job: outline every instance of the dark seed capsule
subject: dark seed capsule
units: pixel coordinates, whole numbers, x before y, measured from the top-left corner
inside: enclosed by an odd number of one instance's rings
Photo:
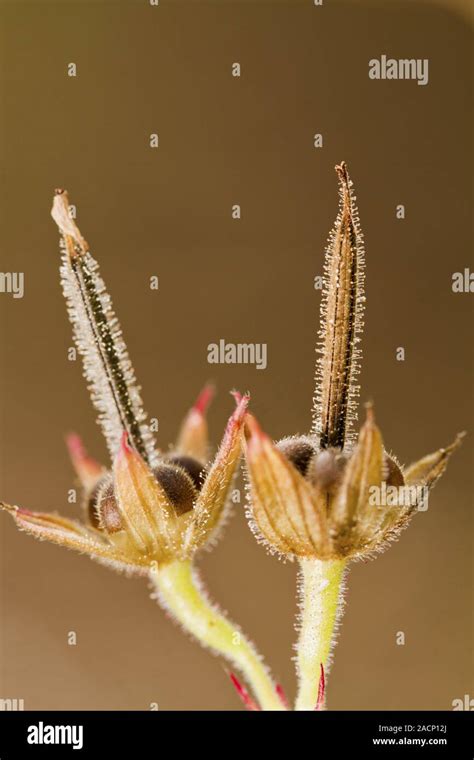
[[[304,477],[306,475],[311,459],[315,453],[315,449],[311,440],[306,437],[299,437],[283,439],[275,446],[293,465]]]
[[[195,485],[196,480],[201,486],[200,475],[206,470],[200,464],[191,458],[185,457],[176,457],[175,460],[182,459],[189,469],[185,471],[184,466],[177,461],[173,464],[162,464],[153,469],[153,474],[173,506],[178,516],[192,510],[199,491]],[[87,504],[87,512],[90,525],[98,530],[104,530],[110,534],[120,531],[123,527],[120,513],[115,496],[112,478],[108,475],[100,480],[91,492]]]
[[[197,497],[197,490],[194,485],[192,478],[179,466],[168,464],[162,464],[152,469],[153,473],[157,481],[163,489],[178,515],[188,512],[193,509],[195,501]]]
[[[197,460],[189,456],[172,455],[174,456],[168,456],[167,461],[182,468],[189,476],[193,482],[195,488],[199,491],[202,487],[205,478],[207,474],[206,468]]]

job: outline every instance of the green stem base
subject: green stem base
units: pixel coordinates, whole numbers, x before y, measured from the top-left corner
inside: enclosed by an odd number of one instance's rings
[[[242,673],[252,690],[260,708],[264,710],[281,710],[285,709],[267,669],[252,643],[247,639],[237,626],[227,619],[214,603],[209,600],[196,571],[190,561],[177,561],[151,572],[150,577],[156,590],[159,602],[182,626],[185,630],[193,635],[202,646],[210,648],[214,653],[221,655]]]
[[[297,670],[299,678],[299,690],[295,706],[296,710],[314,710],[317,705],[321,663],[327,673],[335,629],[341,606],[341,591],[346,564],[346,560],[323,561],[312,559],[300,560],[301,571],[300,586],[300,611],[301,615],[299,637],[297,645]]]

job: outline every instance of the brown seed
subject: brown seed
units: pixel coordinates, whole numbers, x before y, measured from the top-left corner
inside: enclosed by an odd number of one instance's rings
[[[195,487],[198,491],[201,490],[204,480],[207,474],[206,467],[193,457],[182,455],[172,455],[167,458],[167,461],[182,468],[190,477]]]
[[[192,479],[184,470],[177,466],[165,464],[161,464],[153,469],[153,473],[157,481],[163,489],[178,515],[188,512],[193,509],[195,501],[197,497],[197,492]]]
[[[275,446],[295,468],[304,476],[306,475],[311,459],[315,453],[315,448],[312,442],[308,437],[302,436],[298,437],[291,437],[282,440]]]
[[[109,475],[100,480],[93,490],[88,501],[88,514],[91,525],[98,530],[104,530],[110,534],[116,533],[123,528],[120,514],[115,496],[112,479]]]

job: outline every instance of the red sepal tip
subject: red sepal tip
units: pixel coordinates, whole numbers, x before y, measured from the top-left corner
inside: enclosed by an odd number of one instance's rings
[[[72,464],[83,485],[86,489],[92,487],[104,471],[103,466],[89,456],[79,435],[75,433],[69,433],[65,438],[67,447]]]
[[[253,711],[259,711],[260,708],[251,697],[241,682],[237,678],[234,673],[230,672],[229,675],[230,679],[242,701],[248,710]]]
[[[284,707],[288,710],[289,708],[289,703],[285,693],[281,685],[280,684],[276,684],[275,689],[276,693]]]
[[[65,435],[66,444],[71,460],[79,466],[83,464],[91,468],[94,468],[98,470],[102,469],[101,465],[88,455],[81,438],[77,433],[72,432]]]
[[[193,410],[197,412],[203,416],[205,415],[210,404],[214,397],[215,393],[215,386],[211,383],[207,383],[201,391],[193,406]]]
[[[83,445],[82,440],[78,434],[74,433],[70,433],[66,435],[66,444],[69,452],[72,458],[85,459],[87,456]]]
[[[325,694],[325,674],[323,665],[321,662],[320,667],[320,676],[318,690],[317,700],[315,708],[316,712],[322,710],[324,706]]]
[[[233,397],[237,405],[241,402],[242,398],[242,395],[239,391],[235,390],[234,390],[229,393],[233,396]]]
[[[247,412],[245,419],[245,424],[244,431],[247,442],[249,446],[249,452],[254,450],[257,451],[260,449],[260,445],[269,440],[269,438],[253,415]]]
[[[128,432],[124,430],[121,437],[121,449],[122,453],[128,454],[132,452],[132,448],[130,444]]]

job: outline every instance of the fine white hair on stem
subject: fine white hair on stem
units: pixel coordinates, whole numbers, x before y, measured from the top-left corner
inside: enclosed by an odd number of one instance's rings
[[[195,638],[204,647],[210,650],[213,654],[223,656],[227,662],[241,672],[251,688],[257,701],[253,709],[274,710],[280,711],[286,709],[279,692],[262,657],[251,640],[246,637],[241,628],[231,621],[209,597],[196,568],[189,562],[175,562],[151,569],[149,577],[152,584],[152,596],[184,630]]]
[[[299,686],[295,710],[314,710],[317,706],[319,679],[322,665],[326,676],[332,661],[332,653],[344,607],[345,576],[347,567],[346,560],[324,561],[313,559],[302,559],[300,563],[300,572],[298,578],[298,590],[299,610],[296,627],[299,635],[295,649],[296,653],[295,660]]]

